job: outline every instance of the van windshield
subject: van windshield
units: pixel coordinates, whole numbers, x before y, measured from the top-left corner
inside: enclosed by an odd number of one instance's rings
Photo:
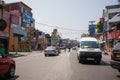
[[[99,46],[98,42],[92,41],[81,41],[80,46],[82,48],[99,48]]]

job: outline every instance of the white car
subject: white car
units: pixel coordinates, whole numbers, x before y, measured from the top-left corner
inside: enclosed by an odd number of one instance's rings
[[[79,61],[79,63],[82,63],[88,60],[91,61],[95,61],[96,64],[99,64],[101,61],[102,56],[102,52],[99,47],[99,43],[97,39],[92,37],[85,37],[81,38],[78,50],[77,55],[77,57]]]
[[[50,55],[59,55],[59,51],[58,51],[57,47],[52,46],[48,46],[44,51],[44,54],[45,56]]]

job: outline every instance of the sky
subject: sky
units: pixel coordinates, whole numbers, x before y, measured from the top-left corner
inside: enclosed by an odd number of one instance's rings
[[[82,33],[88,33],[88,25],[90,24],[89,21],[95,21],[96,24],[102,16],[103,12],[103,9],[105,9],[105,6],[111,5],[118,4],[117,0],[4,0],[5,2],[6,3],[17,2],[21,1],[28,5],[28,6],[32,8],[33,17],[35,20],[35,28],[46,33],[47,33],[51,34],[54,28],[57,28],[58,30],[58,32],[62,38],[68,38],[76,40],[79,40]]]

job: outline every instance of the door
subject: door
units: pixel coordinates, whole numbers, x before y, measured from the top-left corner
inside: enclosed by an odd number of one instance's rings
[[[3,74],[7,72],[7,69],[8,67],[6,58],[3,58],[3,56],[1,52],[0,54],[0,74]]]

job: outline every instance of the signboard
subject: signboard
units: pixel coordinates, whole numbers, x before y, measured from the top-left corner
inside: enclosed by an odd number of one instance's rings
[[[60,40],[60,39],[59,35],[53,34],[51,36],[51,41],[52,45],[55,44],[53,45],[58,45]]]
[[[120,30],[117,30],[115,33],[115,39],[120,39]]]

